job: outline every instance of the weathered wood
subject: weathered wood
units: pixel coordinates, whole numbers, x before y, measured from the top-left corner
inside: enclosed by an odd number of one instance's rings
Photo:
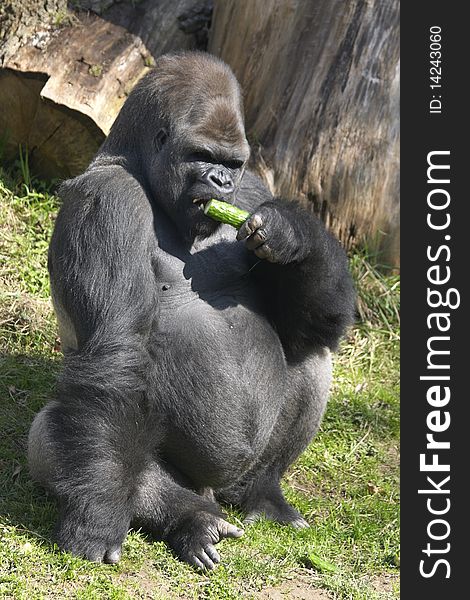
[[[27,40],[32,38],[36,35],[36,43],[40,43],[40,38],[50,29],[57,26],[62,19],[68,15],[67,8],[67,0],[1,0],[0,5],[0,66],[7,62]]]
[[[253,164],[275,193],[309,202],[347,247],[366,242],[371,248],[384,250],[386,258],[394,265],[398,265],[399,211],[398,141],[399,137],[399,0],[312,0],[215,0],[209,49],[230,64],[243,87],[247,128],[254,152]]]
[[[49,1],[33,0],[32,4],[43,5],[41,22],[32,11],[22,11],[27,0],[10,0],[10,10],[15,16],[3,21],[2,30],[12,35],[4,35],[0,53],[3,57],[3,67],[0,71],[0,138],[4,139],[4,152],[7,159],[17,155],[19,144],[27,145],[30,152],[30,161],[34,172],[47,177],[67,177],[81,172],[87,165],[108,132],[127,95],[135,83],[151,66],[154,58],[169,50],[191,48],[196,44],[195,37],[182,32],[182,20],[177,18],[202,5],[195,0],[162,0],[156,3],[151,0],[133,3],[108,0],[75,3],[100,12],[82,11],[74,12],[68,9],[65,0],[51,0],[52,13],[45,12]]]

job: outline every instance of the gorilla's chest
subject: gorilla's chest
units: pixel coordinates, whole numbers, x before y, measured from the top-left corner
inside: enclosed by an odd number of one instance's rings
[[[213,457],[226,453],[223,463],[245,468],[246,455],[239,456],[239,444],[252,448],[255,453],[266,444],[267,432],[271,431],[282,403],[287,371],[283,351],[278,336],[264,314],[262,300],[250,270],[257,261],[237,242],[222,240],[217,243],[196,249],[190,253],[157,251],[154,258],[154,269],[158,294],[156,325],[151,339],[159,382],[156,394],[167,420],[167,438],[165,450],[173,463],[183,470],[194,474],[196,468],[192,460],[201,468],[201,480],[215,482],[219,476]],[[217,449],[216,454],[205,451],[208,447]]]
[[[166,253],[157,254],[154,266],[158,291],[158,309],[156,341],[169,354],[174,347],[180,354],[184,348],[191,354],[192,362],[198,356],[218,353],[218,357],[225,356],[230,362],[245,354],[246,343],[264,336],[267,349],[278,340],[271,327],[263,316],[260,294],[250,277],[250,262],[245,249],[235,242],[222,242],[182,256]]]
[[[188,250],[176,246],[156,249],[153,259],[153,268],[156,280],[160,313],[160,319],[173,319],[188,313],[199,311],[199,318],[195,321],[204,320],[211,314],[215,322],[221,318],[230,320],[237,312],[236,308],[254,310],[259,309],[260,297],[250,277],[250,270],[256,262],[240,243],[221,238],[211,243],[203,243]]]
[[[258,387],[268,390],[272,385],[279,386],[276,376],[282,377],[285,367],[284,355],[278,336],[264,314],[260,291],[253,282],[250,270],[256,262],[240,243],[222,240],[220,242],[197,249],[192,253],[157,252],[154,259],[154,269],[158,291],[158,313],[152,339],[153,349],[170,389],[170,395],[178,387],[178,396],[206,397],[204,405],[209,407],[223,395],[225,407],[229,396],[235,389],[243,393],[247,401],[258,394]],[[198,412],[201,405],[198,401]]]

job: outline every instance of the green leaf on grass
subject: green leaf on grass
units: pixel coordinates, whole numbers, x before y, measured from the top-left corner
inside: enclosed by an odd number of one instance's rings
[[[338,568],[333,564],[326,561],[311,551],[308,555],[308,561],[312,567],[321,572],[329,572],[333,573],[338,571]]]

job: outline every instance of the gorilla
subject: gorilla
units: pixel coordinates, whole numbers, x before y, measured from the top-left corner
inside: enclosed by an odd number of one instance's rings
[[[249,524],[262,517],[300,528],[308,523],[283,497],[279,479],[314,437],[325,409],[331,377],[331,354],[353,318],[355,294],[343,249],[313,214],[295,202],[273,197],[260,179],[245,169],[250,151],[245,135],[241,91],[233,73],[223,61],[202,52],[182,52],[164,55],[130,93],[107,138],[84,173],[60,185],[62,203],[48,253],[51,291],[64,353],[64,366],[53,398],[34,419],[29,436],[28,453],[31,476],[58,498],[59,516],[54,535],[60,548],[93,561],[118,562],[128,528],[138,525],[166,543],[180,559],[200,568],[212,568],[221,560],[215,546],[222,538],[242,536],[243,530],[228,522],[218,502],[240,506]],[[235,204],[251,214],[238,231],[209,219],[201,209],[211,197]]]

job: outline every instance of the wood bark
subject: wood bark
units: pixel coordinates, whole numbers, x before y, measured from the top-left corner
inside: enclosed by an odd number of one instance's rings
[[[398,0],[254,0],[216,0],[213,15],[209,50],[223,58],[233,69],[243,87],[248,135],[253,149],[252,163],[276,194],[309,202],[347,247],[366,243],[371,249],[383,251],[383,259],[394,265],[398,264],[399,216],[399,5]]]
[[[231,65],[244,89],[247,131],[253,149],[252,164],[276,194],[308,202],[347,247],[360,243],[384,252],[384,257],[395,266],[399,261],[398,136],[399,63],[398,46],[398,0],[216,0],[209,49]],[[133,84],[150,68],[154,58],[169,50],[197,47],[207,29],[211,11],[211,0],[13,0],[0,2],[0,146],[6,159],[18,156],[18,145],[28,146],[33,172],[46,177],[67,177],[81,172],[99,147]]]
[[[185,26],[199,31],[198,26],[207,16],[207,4],[194,0],[145,0],[141,1],[97,0],[70,2],[63,0],[6,0],[0,11],[0,135],[5,159],[14,158],[18,153],[18,145],[28,146],[33,171],[44,177],[68,177],[83,171],[108,132],[127,95],[138,79],[148,71],[156,57],[171,50],[193,48],[197,42],[195,36],[184,33]],[[71,11],[69,5],[81,9]]]

